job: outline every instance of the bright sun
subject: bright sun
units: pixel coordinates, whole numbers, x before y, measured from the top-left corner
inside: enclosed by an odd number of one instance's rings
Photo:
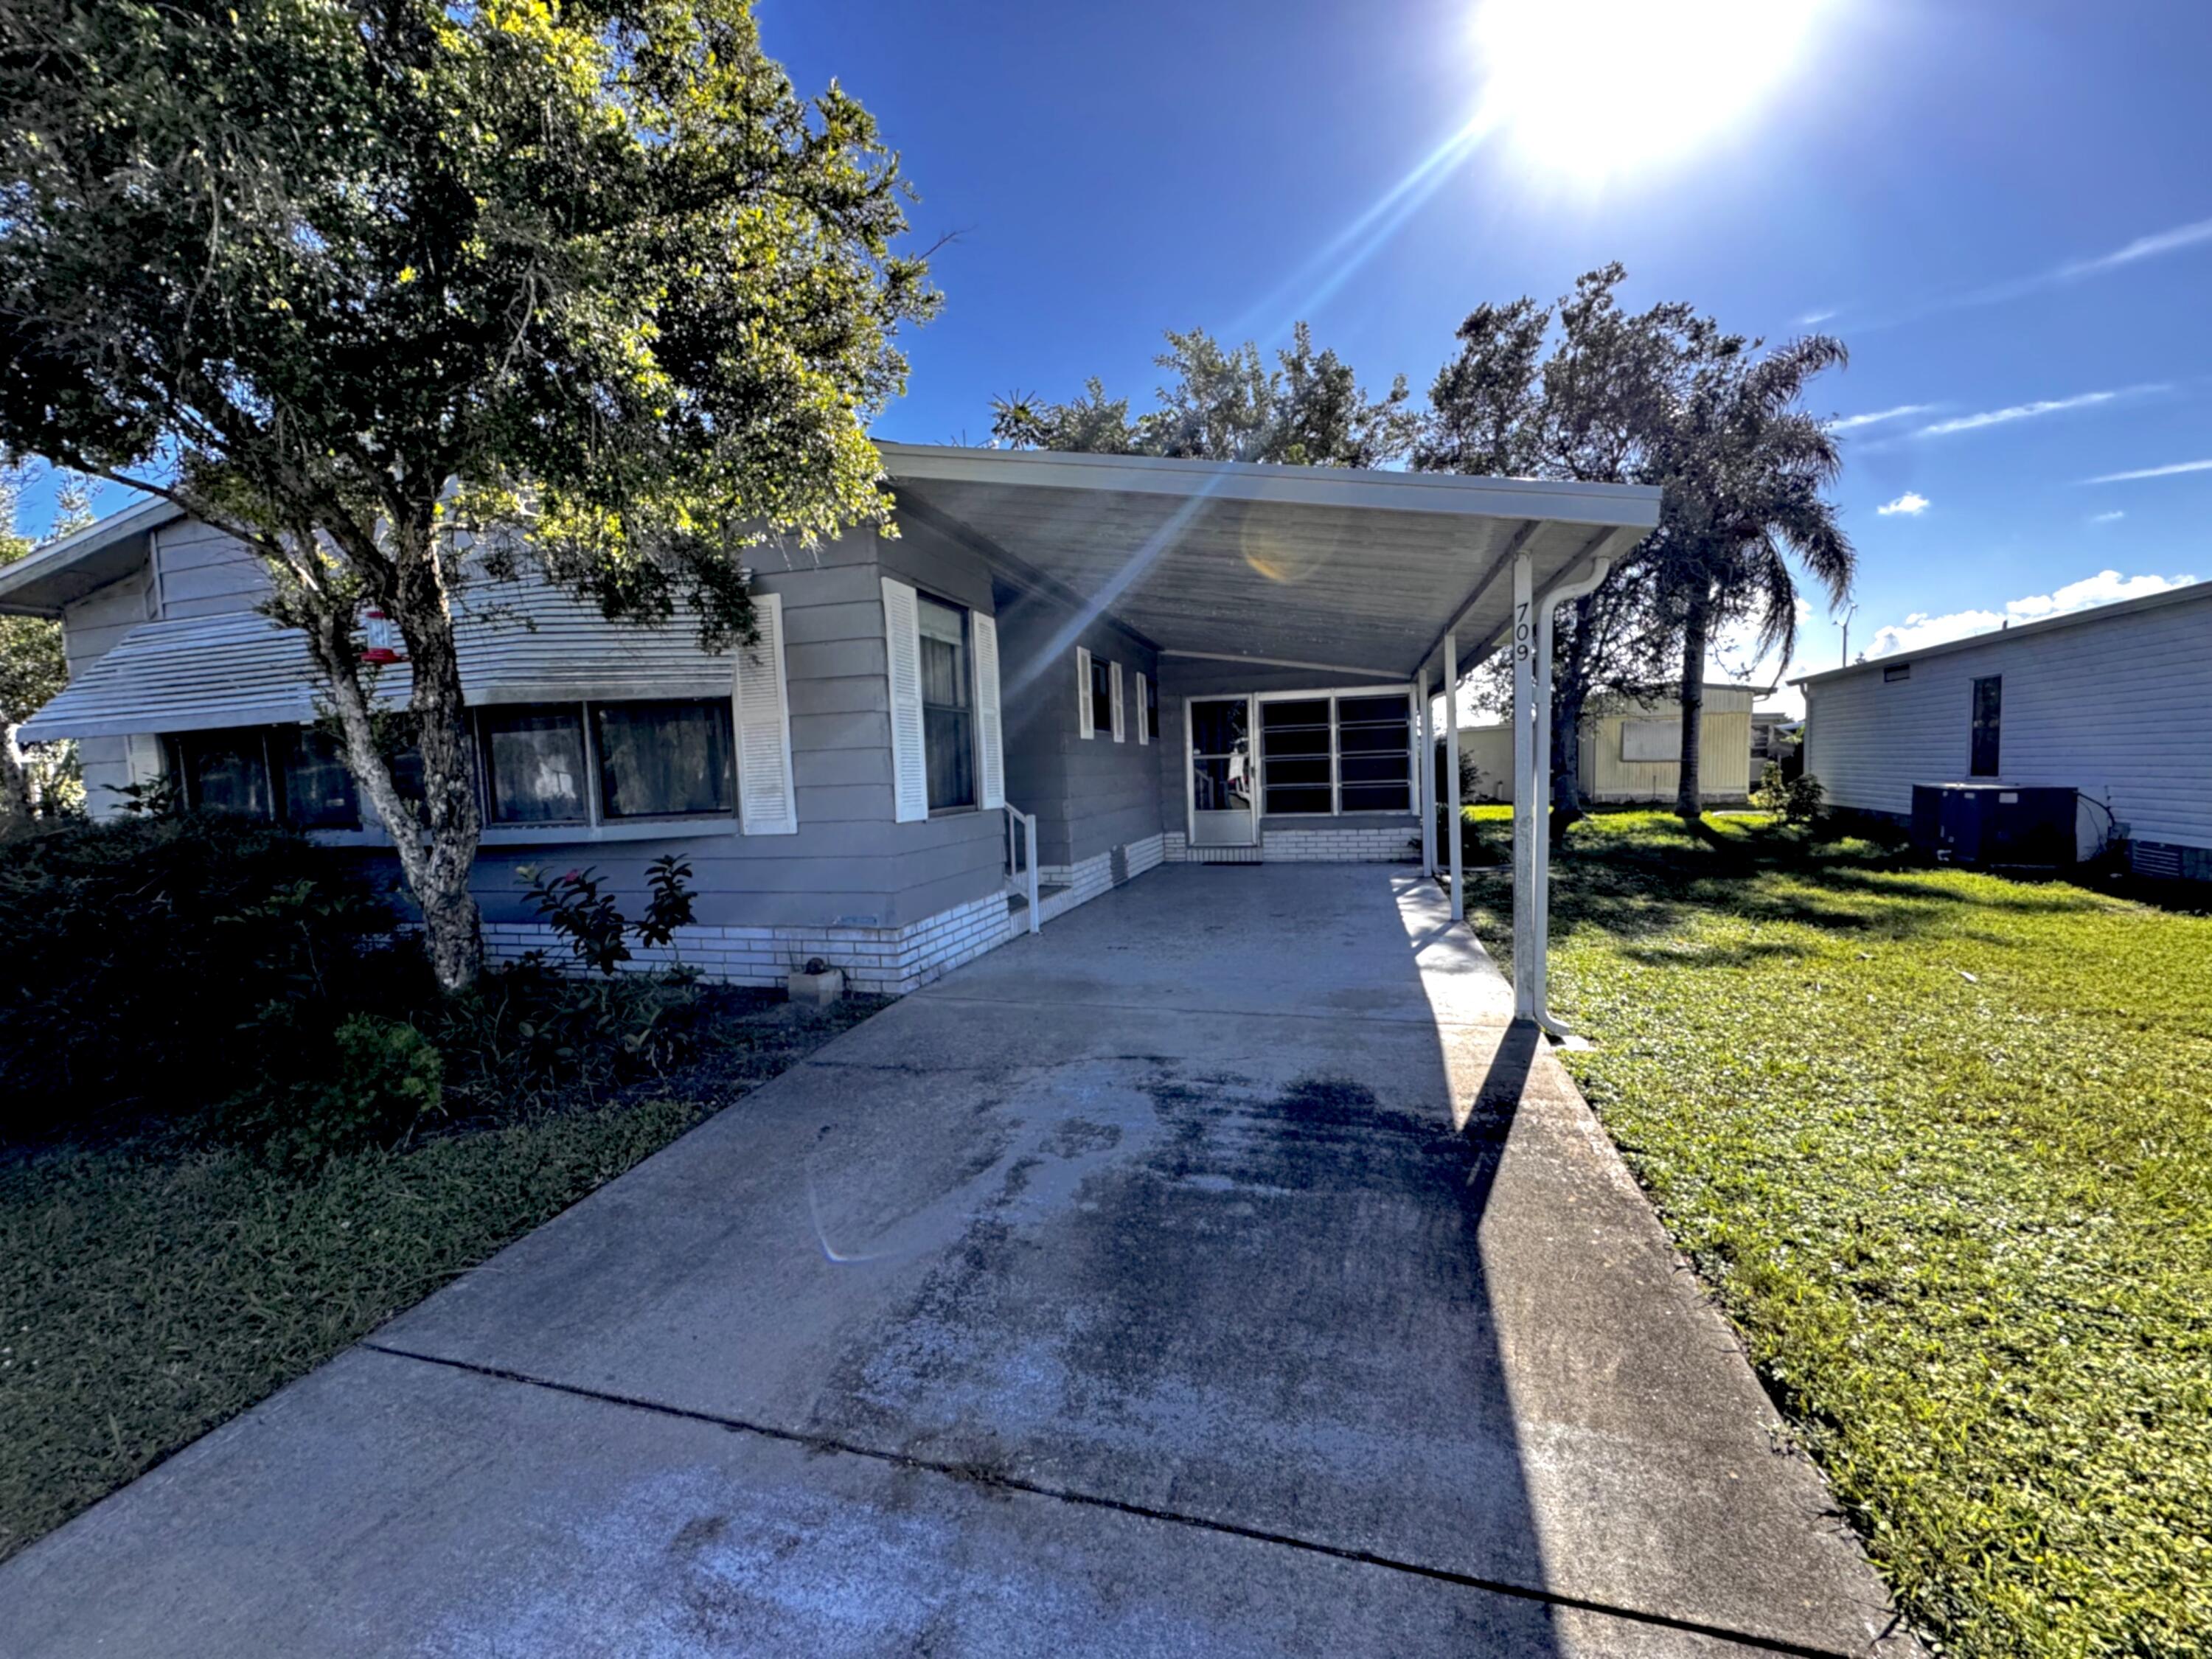
[[[1772,92],[1800,60],[1821,0],[1485,0],[1475,17],[1475,37],[1486,75],[1479,124],[1506,138],[1534,167],[1592,181],[1680,158],[1740,119]]]

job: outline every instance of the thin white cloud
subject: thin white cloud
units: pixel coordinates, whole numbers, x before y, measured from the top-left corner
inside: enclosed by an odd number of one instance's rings
[[[2212,459],[2209,459],[2117,472],[2086,479],[2085,483],[2098,484],[2158,478],[2212,470]]]
[[[1936,406],[1932,404],[1908,404],[1881,410],[1838,418],[1830,423],[1830,429],[1835,431],[1856,429],[1879,423],[1931,412]]]
[[[2122,520],[2125,517],[2124,510],[2115,510],[2094,514],[2088,521],[2094,524],[2112,523]]]
[[[1796,319],[1797,325],[1808,327],[1814,326],[1833,319],[1839,314],[1840,307],[1832,307],[1808,311]]]
[[[1917,517],[1924,513],[1930,505],[1929,499],[1914,491],[1908,491],[1893,500],[1876,508],[1879,516],[1905,515]]]
[[[2100,390],[2062,398],[2044,399],[1948,419],[1915,428],[1913,437],[1939,436],[2105,404],[2122,398],[2170,389],[2163,385],[2147,385],[2110,390]]]
[[[1966,291],[1929,298],[1881,318],[1863,320],[1855,325],[1859,331],[1891,327],[1944,313],[2004,302],[2212,243],[2212,219],[2206,219],[2145,234],[2104,254],[2073,260],[2028,275]]]
[[[2152,574],[2125,578],[2109,569],[2047,592],[2008,601],[2002,612],[1978,608],[1942,615],[1911,613],[1903,623],[1886,626],[1877,631],[1865,653],[1869,659],[1895,655],[1998,629],[2011,623],[2039,620],[2191,585],[2197,579],[2192,575],[2166,576]]]
[[[2138,238],[2111,253],[2065,264],[2049,274],[2051,281],[2064,281],[2103,273],[2148,258],[2154,258],[2212,241],[2212,219],[2207,219]]]

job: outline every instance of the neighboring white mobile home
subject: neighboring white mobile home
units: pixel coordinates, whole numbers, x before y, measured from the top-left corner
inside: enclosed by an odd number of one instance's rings
[[[2024,786],[2074,787],[2084,796],[2083,840],[2092,846],[2116,835],[2142,873],[2212,879],[2212,581],[1803,677],[1807,702],[1806,771],[1820,781],[1832,806],[1905,821],[1911,813],[1913,785],[1984,780]]]

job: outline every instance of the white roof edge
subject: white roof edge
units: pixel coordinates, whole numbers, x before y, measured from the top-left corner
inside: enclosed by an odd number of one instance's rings
[[[0,569],[0,597],[51,575],[122,539],[185,516],[184,509],[164,498],[149,495],[79,530],[46,542],[20,560]]]
[[[2040,618],[1964,636],[1918,649],[1899,652],[1790,678],[1787,683],[1797,686],[1834,680],[1881,668],[2013,641],[2020,637],[2106,621],[2176,605],[2212,599],[2212,580],[2205,580],[2050,617]]]
[[[1227,500],[1513,519],[1534,519],[1635,528],[1656,526],[1662,495],[1657,487],[1473,477],[1463,475],[1041,451],[1000,450],[882,442],[878,446],[890,480],[992,483],[1189,496],[1211,495]]]

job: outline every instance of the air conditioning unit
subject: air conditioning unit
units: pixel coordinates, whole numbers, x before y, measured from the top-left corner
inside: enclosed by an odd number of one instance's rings
[[[2077,791],[2070,787],[2026,787],[1987,782],[1914,785],[1911,839],[1917,851],[1936,860],[1972,866],[2070,867],[2077,862]]]

